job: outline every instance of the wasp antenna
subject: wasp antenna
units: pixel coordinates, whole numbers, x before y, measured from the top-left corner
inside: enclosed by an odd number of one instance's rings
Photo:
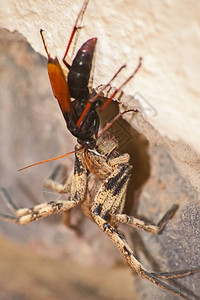
[[[46,51],[48,59],[50,58],[50,55],[47,48],[44,37],[43,32],[45,30],[41,29],[40,30],[40,34],[42,38],[43,43],[45,51]]]
[[[19,171],[21,171],[28,168],[41,164],[56,160],[70,155],[80,150],[81,148],[82,150],[82,147],[77,150],[72,151],[59,156],[55,157],[45,160],[34,163],[26,166],[18,170]]]
[[[139,60],[138,64],[136,68],[132,74],[122,83],[120,87],[116,89],[110,97],[106,101],[100,109],[100,111],[103,111],[108,105],[119,91],[133,78],[140,68],[142,64],[142,57],[140,57]]]

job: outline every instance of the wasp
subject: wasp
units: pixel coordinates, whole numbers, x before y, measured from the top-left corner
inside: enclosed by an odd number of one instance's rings
[[[99,127],[99,117],[96,111],[97,107],[101,106],[102,102],[99,97],[97,97],[95,92],[90,93],[88,86],[92,64],[93,56],[95,49],[97,38],[90,39],[85,42],[78,51],[71,65],[65,60],[68,53],[71,43],[76,32],[80,27],[78,23],[84,13],[89,1],[85,1],[83,6],[78,15],[70,37],[66,51],[62,60],[69,71],[66,79],[64,73],[57,57],[51,58],[45,43],[43,35],[43,30],[40,30],[44,46],[48,59],[47,65],[50,81],[54,95],[58,102],[66,123],[68,129],[77,139],[78,143],[84,146],[91,147],[95,146],[95,139],[92,137],[97,134]],[[86,112],[85,109],[87,103],[90,104]],[[93,103],[88,101],[93,98]]]
[[[64,184],[56,182],[56,172],[47,180],[46,186],[55,191],[66,195],[65,200],[58,200],[37,205],[31,208],[23,208],[17,209],[5,189],[2,189],[3,198],[8,207],[14,214],[12,215],[0,214],[1,219],[23,225],[58,212],[67,212],[79,204],[82,208],[84,213],[96,223],[102,231],[110,237],[130,266],[133,269],[143,278],[147,279],[161,288],[185,299],[190,299],[176,288],[170,286],[160,279],[165,279],[183,277],[200,271],[200,269],[186,270],[156,273],[157,272],[150,272],[141,264],[121,233],[118,229],[119,224],[124,223],[131,227],[141,229],[153,234],[157,234],[163,230],[167,222],[172,218],[178,207],[177,205],[173,205],[164,215],[162,219],[155,225],[149,224],[132,216],[129,216],[123,213],[124,206],[126,198],[126,192],[131,173],[132,167],[129,163],[129,155],[125,153],[122,155],[117,151],[118,143],[116,139],[110,136],[107,132],[108,128],[123,114],[131,110],[126,110],[118,115],[99,132],[99,114],[96,108],[104,109],[110,102],[116,94],[128,81],[132,79],[139,69],[141,65],[141,58],[135,70],[119,88],[103,103],[101,99],[101,94],[104,88],[100,92],[90,91],[88,87],[92,64],[97,38],[90,39],[84,43],[78,51],[71,65],[65,60],[72,40],[75,33],[79,27],[78,23],[85,11],[88,1],[85,1],[83,6],[79,13],[72,32],[65,54],[63,58],[63,62],[69,71],[66,79],[62,68],[57,58],[52,58],[49,53],[41,30],[42,39],[48,59],[47,66],[53,93],[57,100],[69,130],[77,139],[78,143],[74,150],[75,155],[74,172]],[[118,74],[124,66],[123,65],[106,86],[109,86],[112,81]]]

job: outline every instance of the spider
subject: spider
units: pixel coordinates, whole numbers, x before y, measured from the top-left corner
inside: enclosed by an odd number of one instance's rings
[[[47,203],[43,203],[30,208],[25,208],[17,209],[4,188],[2,191],[5,202],[9,208],[14,213],[14,217],[0,213],[0,218],[17,224],[24,225],[57,212],[66,212],[78,205],[81,206],[85,215],[90,217],[99,227],[103,231],[108,235],[120,251],[129,264],[140,276],[149,280],[160,287],[185,299],[189,299],[181,291],[171,287],[158,278],[166,279],[171,278],[183,277],[200,271],[199,269],[157,273],[153,272],[148,272],[138,260],[122,235],[118,230],[118,225],[121,223],[127,224],[128,226],[138,228],[154,234],[159,233],[173,216],[178,207],[177,205],[173,205],[156,225],[148,224],[143,221],[123,213],[124,204],[126,196],[126,191],[131,172],[132,167],[129,163],[129,154],[120,155],[116,150],[118,145],[116,139],[110,137],[106,134],[97,139],[95,149],[87,149],[87,152],[79,143],[76,147],[74,172],[64,185],[55,181],[56,172],[47,180],[46,186],[56,192],[66,194],[66,200],[59,200]],[[92,190],[90,186],[91,178],[89,172],[92,168],[94,173],[98,175],[100,182],[100,187],[93,197]]]
[[[113,98],[114,94],[102,105],[100,98],[100,93],[90,93],[88,86],[92,58],[96,41],[95,39],[88,40],[80,49],[71,66],[65,60],[69,47],[69,43],[62,62],[69,68],[68,82],[65,82],[63,72],[57,58],[52,59],[49,54],[41,31],[43,42],[48,58],[48,70],[51,83],[54,94],[58,101],[70,132],[78,138],[78,143],[74,150],[75,156],[74,172],[64,184],[56,183],[56,170],[46,182],[46,186],[56,192],[66,194],[66,200],[58,200],[40,204],[30,208],[22,208],[18,209],[9,196],[5,189],[1,188],[3,199],[13,215],[0,214],[1,219],[19,224],[24,225],[57,212],[67,212],[79,204],[82,208],[84,213],[96,223],[103,232],[108,235],[122,254],[132,269],[133,269],[143,278],[147,279],[161,288],[185,299],[189,298],[180,291],[168,285],[160,279],[176,278],[186,276],[200,271],[200,269],[186,270],[171,272],[156,273],[147,271],[143,265],[139,262],[134,253],[127,243],[124,237],[118,230],[118,226],[121,222],[131,227],[141,229],[153,234],[157,234],[163,230],[167,222],[172,218],[178,207],[177,205],[173,205],[164,215],[162,219],[156,225],[148,224],[143,221],[123,213],[126,196],[126,192],[131,172],[132,167],[129,163],[129,154],[120,155],[117,150],[118,144],[116,139],[110,137],[107,131],[114,121],[129,110],[120,113],[109,123],[105,127],[101,132],[98,132],[99,124],[99,116],[95,109],[99,106],[105,107]],[[92,43],[92,47],[87,50],[90,56],[89,63],[86,63],[89,67],[86,73],[87,77],[81,86],[76,87],[77,73],[73,74],[76,64],[85,52],[85,47]],[[75,32],[78,28],[77,23],[79,19],[85,11],[88,1],[85,1],[83,6],[77,18],[70,40],[71,41]],[[131,76],[116,90],[115,94],[133,77],[140,67],[141,61],[140,59],[138,66]],[[93,194],[94,176],[96,176],[99,183],[98,189]],[[53,79],[55,67],[58,77],[61,81]],[[120,68],[107,85],[113,80],[122,68]],[[70,96],[74,96],[74,104],[71,103]],[[83,99],[79,96],[83,93]],[[69,79],[72,73],[71,82]]]

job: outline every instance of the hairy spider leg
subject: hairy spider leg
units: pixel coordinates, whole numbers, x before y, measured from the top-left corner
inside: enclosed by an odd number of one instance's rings
[[[174,295],[182,297],[184,299],[190,300],[191,299],[182,293],[182,292],[175,288],[170,286],[164,282],[158,279],[160,278],[165,279],[175,278],[179,278],[187,276],[195,273],[200,272],[200,269],[183,270],[172,272],[151,272],[147,271],[143,265],[139,262],[133,251],[129,246],[124,238],[116,229],[101,217],[94,211],[93,213],[93,217],[95,221],[102,231],[104,231],[111,239],[120,251],[132,269],[133,269],[143,278],[145,278],[161,288],[165,290],[174,294]]]
[[[13,214],[13,216],[2,213],[0,213],[0,219],[10,222],[19,224],[24,225],[57,212],[65,212],[71,209],[76,206],[84,200],[86,192],[87,186],[87,168],[84,159],[83,153],[84,149],[76,152],[75,155],[75,159],[74,172],[73,174],[64,185],[57,183],[51,178],[47,181],[46,186],[58,192],[67,194],[67,200],[60,200],[43,203],[35,206],[31,208],[23,208],[17,209],[15,205],[4,188],[1,188],[2,199],[6,204],[9,209]]]

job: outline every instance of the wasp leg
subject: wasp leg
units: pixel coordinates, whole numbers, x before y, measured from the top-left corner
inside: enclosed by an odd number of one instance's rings
[[[73,28],[71,34],[66,50],[63,58],[63,62],[69,70],[71,67],[71,65],[65,60],[71,45],[72,41],[77,30],[83,28],[77,23],[81,23],[82,19],[88,4],[89,0],[85,0],[81,9],[79,12],[79,13],[76,20]]]
[[[112,216],[112,217],[115,221],[120,223],[127,224],[128,226],[144,230],[145,231],[153,234],[157,234],[161,232],[164,228],[167,223],[173,216],[178,208],[178,205],[173,205],[165,214],[159,222],[155,225],[149,224],[143,221],[132,216],[129,216],[125,214],[117,214]]]

